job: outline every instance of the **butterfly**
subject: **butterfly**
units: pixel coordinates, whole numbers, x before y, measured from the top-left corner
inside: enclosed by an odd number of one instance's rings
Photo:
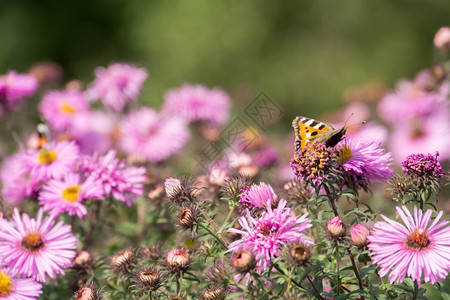
[[[325,143],[326,147],[333,147],[342,140],[345,133],[347,129],[347,126],[345,126],[340,129],[335,129],[331,126],[324,123],[307,117],[298,116],[293,119],[292,125],[294,129],[296,141],[295,140],[296,151],[304,148],[309,141],[316,142]]]

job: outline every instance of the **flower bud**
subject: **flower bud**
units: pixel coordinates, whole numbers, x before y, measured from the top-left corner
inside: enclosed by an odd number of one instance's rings
[[[446,52],[450,50],[450,27],[441,27],[436,33],[434,37],[434,44],[437,49],[443,52]]]
[[[163,197],[164,193],[164,188],[162,185],[158,185],[148,192],[147,196],[149,199],[154,201],[157,202]]]
[[[183,249],[172,249],[167,253],[166,260],[167,265],[170,271],[176,273],[183,273],[189,268],[190,264],[190,256],[188,252]]]
[[[200,299],[205,300],[225,300],[227,293],[225,289],[221,287],[216,287],[218,288],[212,288],[203,290],[200,295]]]
[[[73,299],[78,300],[97,300],[102,299],[103,296],[101,292],[100,292],[96,289],[95,288],[93,283],[91,283],[84,286],[74,293]]]
[[[126,249],[120,253],[113,256],[112,255],[111,262],[114,271],[120,273],[125,273],[129,271],[135,264],[136,263],[136,259],[132,249]]]
[[[248,272],[253,269],[256,265],[256,261],[253,252],[245,250],[241,250],[234,253],[233,254],[231,260],[232,264],[236,271],[240,273],[244,273]]]
[[[152,244],[150,245],[145,248],[140,249],[140,253],[146,257],[148,259],[153,261],[159,259],[161,256],[161,243],[160,243],[156,242],[158,243]]]
[[[260,171],[258,166],[254,164],[247,164],[249,165],[244,165],[239,167],[238,172],[239,174],[252,178],[256,177],[259,173],[259,171]]]
[[[178,195],[179,190],[182,188],[180,179],[174,178],[167,178],[165,181],[165,189],[166,193],[170,199],[175,199]]]
[[[92,257],[89,252],[85,251],[79,251],[74,258],[72,263],[74,268],[82,270],[83,269],[88,269],[92,268]]]
[[[356,225],[352,226],[350,230],[351,234],[351,239],[354,245],[361,247],[367,244],[367,237],[368,236],[370,232],[368,228],[360,224],[354,224]]]
[[[146,270],[143,270],[136,274],[137,280],[144,289],[151,290],[155,290],[159,288],[161,280],[161,275],[159,271],[155,269],[150,269]]]
[[[228,275],[228,271],[226,267],[221,260],[217,260],[214,264],[214,265],[209,268],[206,273],[206,276],[207,280],[213,283],[218,284],[226,282]]]
[[[345,235],[346,229],[346,227],[341,219],[338,216],[334,218],[327,223],[327,230],[331,237],[335,238],[339,238]]]
[[[188,204],[181,208],[178,214],[177,222],[177,226],[181,227],[184,231],[188,229],[192,230],[197,223],[198,219],[198,210],[194,205],[190,205]]]

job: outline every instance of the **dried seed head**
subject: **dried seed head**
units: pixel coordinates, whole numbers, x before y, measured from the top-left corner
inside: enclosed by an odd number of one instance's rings
[[[175,178],[167,178],[165,181],[165,190],[167,195],[170,200],[176,203],[183,203],[187,201],[190,202],[195,202],[196,200],[194,194],[196,190],[193,183],[188,178],[183,177],[179,179]]]
[[[299,180],[298,179],[294,179],[284,184],[282,194],[284,195],[281,197],[287,200],[292,201],[299,204],[304,203],[310,198],[310,192],[307,191],[304,184]]]
[[[217,284],[222,284],[226,283],[226,281],[229,275],[228,276],[229,273],[226,266],[225,266],[221,260],[217,260],[214,264],[214,265],[210,267],[207,271],[205,276],[209,282]]]
[[[141,249],[140,252],[145,257],[150,260],[152,260],[154,261],[160,258],[161,258],[161,243],[157,242],[157,243],[149,245],[148,247],[144,248]]]
[[[151,269],[142,270],[136,273],[135,276],[135,281],[137,281],[141,286],[144,289],[153,291],[159,288],[161,283],[161,272],[155,268],[151,268]]]
[[[232,265],[237,272],[242,273],[246,273],[250,271],[255,268],[256,264],[256,261],[253,252],[246,250],[239,250],[241,251],[234,252],[231,258],[231,261]]]
[[[113,268],[114,272],[124,274],[128,272],[135,266],[136,262],[136,258],[134,252],[131,248],[129,248],[111,257],[111,264]]]
[[[184,204],[180,209],[177,215],[176,224],[178,226],[182,229],[185,230],[192,230],[197,223],[199,214],[198,208],[194,205],[190,204]]]
[[[289,245],[288,250],[288,255],[290,262],[298,266],[302,266],[306,264],[310,258],[311,254],[310,247],[303,243],[299,242],[300,243],[293,243]]]
[[[186,251],[183,249],[172,249],[167,253],[166,258],[166,262],[168,267],[171,272],[176,273],[184,273],[189,268],[190,264],[190,254]]]
[[[240,194],[242,189],[245,187],[249,186],[252,184],[252,180],[248,176],[240,175],[235,175],[230,178],[231,179],[225,180],[225,181],[223,185],[220,189],[222,196],[226,198],[232,198],[239,199]]]
[[[204,289],[200,294],[200,299],[205,300],[223,300],[225,299],[227,295],[227,291],[222,287],[216,287],[212,288]]]

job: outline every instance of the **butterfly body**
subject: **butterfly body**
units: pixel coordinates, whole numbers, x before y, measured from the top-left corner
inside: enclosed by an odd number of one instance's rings
[[[294,129],[296,141],[296,151],[305,147],[308,142],[317,142],[324,143],[328,147],[333,147],[342,140],[345,133],[346,133],[347,127],[345,126],[340,129],[335,129],[331,126],[319,121],[313,119],[300,116],[298,116],[293,120],[292,125]]]

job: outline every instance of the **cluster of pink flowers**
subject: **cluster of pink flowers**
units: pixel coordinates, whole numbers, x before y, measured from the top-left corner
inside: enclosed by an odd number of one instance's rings
[[[0,75],[0,115],[7,111],[15,109],[19,106],[21,100],[29,97],[33,95],[36,91],[38,87],[38,82],[32,75],[26,74],[19,74],[14,71],[11,71],[4,75]]]

